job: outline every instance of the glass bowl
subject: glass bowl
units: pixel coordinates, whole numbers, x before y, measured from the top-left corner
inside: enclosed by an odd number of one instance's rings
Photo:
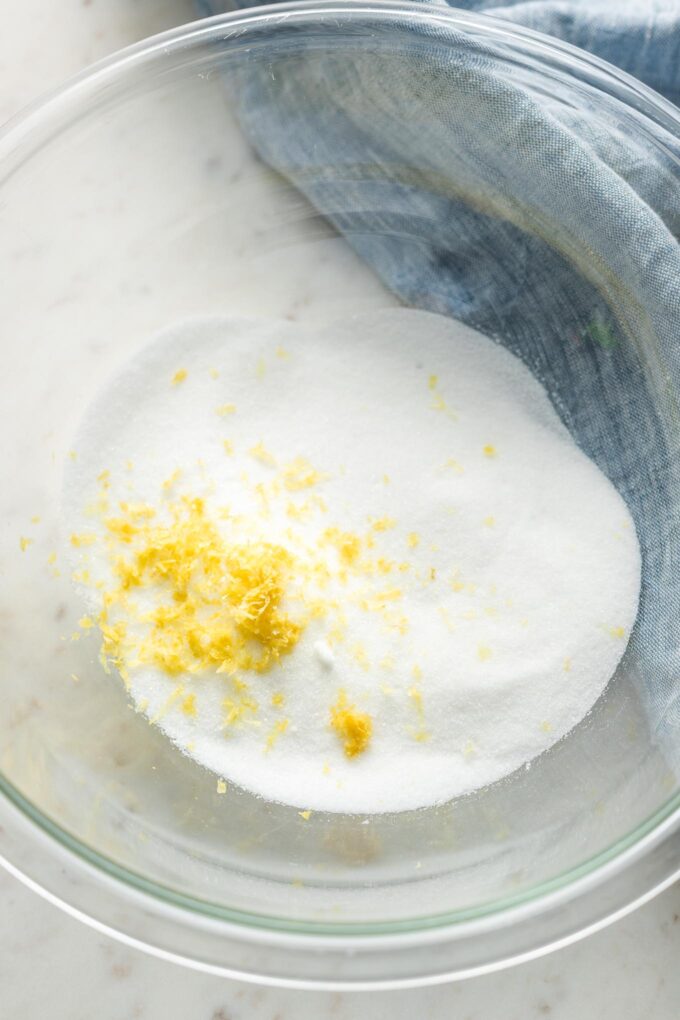
[[[0,770],[0,847],[8,869],[75,915],[135,945],[206,970],[279,984],[356,988],[427,983],[480,973],[546,952],[610,921],[669,884],[680,871],[680,785],[666,737],[648,721],[634,644],[614,681],[586,719],[533,765],[477,793],[435,808],[374,817],[300,813],[234,789],[220,797],[213,777],[182,756],[129,707],[120,684],[103,673],[91,643],[68,640],[80,612],[67,575],[53,561],[61,480],[74,429],[93,391],[158,330],[179,318],[212,312],[326,320],[398,302],[358,254],[396,230],[387,216],[344,225],[349,242],[334,227],[348,180],[384,181],[395,169],[374,159],[370,134],[362,134],[350,163],[269,166],[255,157],[235,118],[252,75],[269,78],[267,101],[276,107],[289,67],[321,76],[328,61],[343,62],[349,83],[343,97],[370,123],[384,83],[396,78],[423,90],[422,61],[483,66],[506,86],[549,104],[554,119],[587,111],[603,160],[623,134],[638,146],[641,171],[629,187],[644,190],[645,167],[663,172],[666,203],[680,209],[679,116],[670,105],[620,72],[567,46],[493,20],[420,4],[327,2],[258,8],[196,23],[133,47],[87,71],[9,124],[0,138],[0,272],[4,284],[1,476],[0,688],[2,699]],[[569,225],[568,205],[538,201],[520,231],[540,222],[542,237],[609,306],[616,321],[635,321],[637,360],[662,374],[673,351],[666,332],[627,297],[616,276],[623,257],[639,259],[635,236],[610,259],[560,243]],[[521,168],[521,139],[499,135],[479,168],[487,214],[507,219],[526,197],[527,173],[504,174],[508,159]],[[409,185],[472,203],[455,164],[449,173],[432,174],[425,133],[421,163],[408,156]],[[473,249],[459,271],[472,295],[487,293],[489,258]],[[424,215],[401,240],[404,259],[433,238],[442,225]],[[514,274],[513,257],[500,247],[492,261],[496,274]],[[597,400],[599,390],[576,380],[573,401]],[[400,113],[412,134],[427,127],[409,120],[408,104]],[[318,115],[323,118],[326,92],[319,90]],[[291,181],[314,195],[314,208]],[[642,598],[660,598],[651,584]]]

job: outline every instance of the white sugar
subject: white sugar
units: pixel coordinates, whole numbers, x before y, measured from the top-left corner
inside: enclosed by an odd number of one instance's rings
[[[194,319],[165,332],[128,364],[91,405],[75,442],[78,456],[66,469],[65,532],[100,532],[104,526],[92,513],[106,477],[106,501],[157,504],[168,493],[201,495],[217,521],[227,513],[265,541],[315,550],[327,528],[370,537],[374,575],[332,579],[321,594],[337,607],[308,621],[297,645],[268,671],[244,677],[258,710],[226,724],[224,702],[233,696],[233,678],[216,672],[176,677],[145,665],[130,668],[130,696],[180,749],[213,772],[266,798],[307,809],[369,813],[402,810],[444,801],[504,777],[554,744],[585,716],[616,670],[638,610],[640,555],[632,519],[614,487],[572,442],[540,385],[517,359],[482,335],[444,317],[405,310],[392,310],[326,326],[228,318]],[[374,729],[366,750],[349,758],[329,719],[341,689],[356,712],[370,716]],[[90,571],[80,589],[94,614],[112,571],[100,543],[76,549],[79,569]],[[314,484],[301,491],[271,482],[300,457],[316,472]],[[195,715],[171,699],[178,686],[195,696]]]

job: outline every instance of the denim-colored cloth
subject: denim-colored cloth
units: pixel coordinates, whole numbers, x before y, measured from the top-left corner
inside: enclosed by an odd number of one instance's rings
[[[306,41],[293,24],[280,30],[276,46],[236,72],[230,81],[245,131],[263,159],[293,182],[401,299],[408,304],[457,317],[498,340],[523,359],[547,389],[574,438],[616,485],[633,512],[644,556],[641,611],[625,658],[646,705],[650,726],[680,765],[680,374],[680,140],[663,126],[642,125],[634,108],[603,106],[596,92],[584,85],[577,106],[556,82],[542,92],[536,76],[529,88],[497,58],[505,52],[501,44],[480,42],[454,58],[461,30],[441,23],[426,26],[396,14],[382,44],[365,36],[335,47]],[[500,3],[466,0],[458,5],[550,33],[619,65],[672,99],[680,98],[680,4],[655,0],[540,0]],[[220,13],[226,6],[217,0],[200,0],[202,13]]]

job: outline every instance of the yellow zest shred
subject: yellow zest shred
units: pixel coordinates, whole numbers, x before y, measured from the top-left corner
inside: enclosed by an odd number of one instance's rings
[[[412,686],[408,691],[408,696],[412,699],[418,710],[419,714],[421,714],[423,709],[422,706],[422,694],[418,687]]]
[[[91,545],[96,542],[96,535],[93,533],[87,533],[75,534],[75,533],[70,536],[70,543],[75,547],[79,547]]]
[[[33,542],[32,538],[21,536],[19,539],[19,545],[22,552],[25,552],[28,548]]]
[[[361,550],[361,540],[359,536],[350,532],[344,532],[336,527],[329,527],[324,532],[321,539],[334,546],[338,553],[340,560],[346,564],[351,565],[355,564],[359,557]]]
[[[318,472],[304,457],[298,457],[283,467],[282,476],[283,484],[286,489],[291,492],[299,491],[314,486],[323,480],[328,476]]]
[[[232,726],[242,721],[248,712],[255,716],[258,708],[258,703],[247,695],[247,693],[239,692],[235,698],[226,698],[223,702],[223,708],[225,711],[224,723],[226,728]]]
[[[174,374],[171,380],[171,384],[175,387],[185,381],[188,375],[188,371],[184,368],[179,368]]]
[[[191,693],[185,696],[181,704],[181,709],[184,714],[191,717],[195,717],[197,714],[196,697],[195,693]]]
[[[279,736],[287,730],[289,723],[289,719],[282,719],[275,722],[275,723],[267,738],[265,749],[267,751],[271,750],[276,742]]]
[[[367,672],[370,668],[370,663],[364,645],[357,641],[350,650],[350,653],[359,666]]]
[[[332,706],[330,724],[342,741],[345,755],[350,758],[357,756],[365,751],[371,739],[373,728],[373,723],[370,715],[356,712],[354,706],[348,703],[347,695],[344,689],[339,689],[335,706]]]
[[[180,682],[174,689],[155,715],[150,720],[151,723],[156,723],[165,716],[168,712],[178,701],[184,697],[184,687]]]
[[[424,742],[430,739],[430,734],[425,728],[425,714],[422,693],[420,686],[420,682],[422,678],[422,672],[419,666],[414,665],[412,672],[416,682],[409,689],[407,693],[415,708],[419,722],[419,725],[413,734],[413,738],[419,742]]]
[[[344,623],[338,623],[329,629],[327,636],[328,643],[331,647],[344,642],[346,638],[346,624]]]
[[[248,450],[249,455],[261,463],[267,466],[274,467],[276,466],[276,459],[264,446],[262,442],[260,441]]]
[[[170,490],[180,478],[182,473],[181,469],[177,468],[162,482],[162,489],[166,491]]]
[[[430,405],[431,409],[436,411],[445,413],[451,420],[456,421],[458,416],[455,413],[448,405],[442,394],[438,388],[438,377],[435,375],[429,375],[428,388],[432,394],[432,401]]]
[[[359,604],[362,609],[371,612],[379,612],[384,609],[387,603],[400,599],[403,593],[401,589],[393,588],[359,600]]]
[[[309,501],[305,501],[299,504],[289,499],[286,506],[286,515],[295,520],[303,520],[307,518],[313,509]]]
[[[129,517],[133,521],[153,519],[156,513],[155,509],[149,505],[144,503],[134,504],[123,500],[119,505],[120,510]]]
[[[495,446],[491,444],[486,444],[483,448],[483,455],[488,458],[492,459],[496,457],[497,453]]]
[[[235,414],[237,409],[235,404],[230,403],[226,403],[216,408],[216,413],[220,416],[225,416]]]
[[[396,526],[396,521],[392,518],[388,516],[382,516],[384,517],[370,519],[371,529],[377,532],[381,532],[392,529]]]

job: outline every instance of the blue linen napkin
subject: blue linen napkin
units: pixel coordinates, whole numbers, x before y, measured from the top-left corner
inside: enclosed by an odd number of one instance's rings
[[[355,39],[350,46],[310,43],[302,54],[295,25],[281,29],[297,42],[254,61],[231,81],[245,131],[263,159],[290,179],[345,236],[390,288],[407,304],[450,315],[493,337],[520,356],[544,384],[574,438],[618,487],[634,515],[643,553],[643,587],[639,616],[626,659],[644,700],[651,728],[680,767],[680,206],[680,139],[660,126],[641,128],[635,109],[600,109],[596,93],[583,94],[577,106],[558,91],[530,94],[499,60],[500,45],[480,43],[464,59],[452,56],[461,31],[446,24],[424,26],[395,13],[388,46]],[[457,6],[547,32],[613,62],[673,100],[680,99],[680,3],[645,0],[506,0],[463,0]],[[198,0],[202,14],[221,13],[228,5],[218,0]],[[666,150],[649,159],[651,136]],[[427,4],[433,11],[448,6],[435,0]]]

